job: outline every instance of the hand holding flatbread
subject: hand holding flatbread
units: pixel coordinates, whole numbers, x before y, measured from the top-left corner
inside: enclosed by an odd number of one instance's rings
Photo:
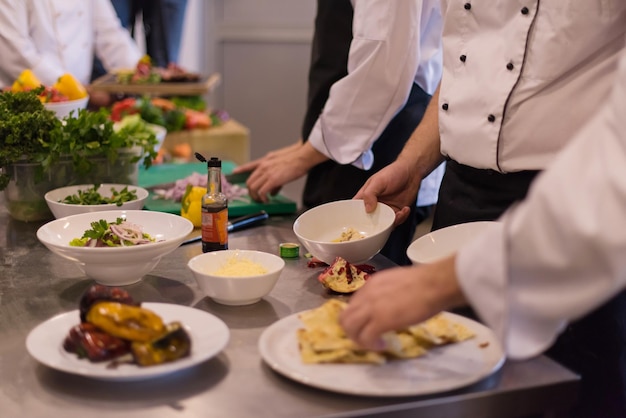
[[[361,348],[353,341],[348,338],[339,323],[339,316],[342,310],[347,307],[347,303],[335,299],[331,299],[318,308],[304,312],[299,317],[305,327],[297,330],[297,337],[302,361],[309,364],[328,363],[362,363],[381,364],[391,359],[408,359],[426,355],[430,349],[443,345],[457,343],[472,338],[475,334],[463,325],[451,321],[440,314],[434,316],[426,321],[403,330],[386,333],[383,337],[386,343],[385,351],[378,352]]]

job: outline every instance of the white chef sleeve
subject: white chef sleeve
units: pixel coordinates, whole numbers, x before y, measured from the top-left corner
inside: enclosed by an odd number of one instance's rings
[[[353,40],[350,47],[348,63],[348,75],[331,86],[328,100],[308,139],[313,147],[340,164],[352,164],[360,168],[369,169],[373,163],[373,157],[370,150],[371,146],[406,102],[415,77],[419,60],[419,27],[422,1],[353,0],[354,11],[353,26]]]
[[[116,69],[129,68],[134,68],[142,55],[137,45],[128,32],[121,24],[112,5],[109,0],[93,0],[94,8],[94,37],[96,54],[101,61],[105,69],[110,72]]]
[[[500,337],[510,358],[524,358],[538,354],[549,347],[568,321],[579,318],[605,302],[626,286],[626,116],[626,53],[625,49],[611,96],[607,104],[561,153],[547,171],[537,179],[525,201],[502,217],[503,227],[487,232],[459,252],[456,268],[463,291],[479,315]]]
[[[62,64],[53,54],[46,55],[43,51],[38,51],[29,33],[30,29],[30,24],[28,15],[30,6],[24,0],[0,0],[0,56],[3,60],[0,64],[0,87],[9,87],[25,69],[31,69],[44,84],[52,84],[64,71]],[[39,7],[47,8],[45,4]]]

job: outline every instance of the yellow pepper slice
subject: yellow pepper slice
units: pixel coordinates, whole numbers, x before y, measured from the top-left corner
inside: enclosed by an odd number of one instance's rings
[[[132,341],[146,342],[151,341],[163,334],[165,330],[165,326],[162,320],[158,315],[151,311],[140,307],[128,305],[116,302],[98,302],[91,307],[86,316],[86,321],[94,325],[109,334],[114,336]]]
[[[33,89],[39,87],[42,83],[30,69],[27,69],[22,71],[22,72],[14,82],[11,88],[12,92],[24,91]]]
[[[195,227],[202,227],[202,198],[207,193],[207,189],[203,187],[188,185],[185,193],[183,196],[181,203],[181,216],[191,221]]]
[[[52,87],[57,90],[62,94],[68,97],[69,100],[76,100],[87,97],[88,94],[86,88],[71,74],[67,73],[59,77],[57,81]]]

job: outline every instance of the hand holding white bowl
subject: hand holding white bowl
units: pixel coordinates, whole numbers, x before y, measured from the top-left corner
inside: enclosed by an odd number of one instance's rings
[[[328,264],[332,264],[336,257],[341,257],[354,264],[364,263],[376,255],[384,246],[393,228],[396,213],[388,206],[379,202],[374,212],[366,213],[364,201],[356,199],[331,202],[308,210],[298,217],[294,223],[293,230],[300,241],[312,255]],[[347,230],[356,230],[363,238],[342,242],[336,242]]]

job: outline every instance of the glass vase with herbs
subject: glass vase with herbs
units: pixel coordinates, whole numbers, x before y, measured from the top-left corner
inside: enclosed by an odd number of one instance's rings
[[[76,184],[97,184],[104,183],[137,184],[138,166],[140,160],[148,168],[157,154],[158,141],[154,133],[138,133],[130,127],[115,129],[106,109],[94,112],[82,110],[61,120],[51,111],[46,110],[38,98],[36,90],[28,92],[0,92],[0,190],[4,191],[7,208],[13,218],[22,221],[40,221],[53,218],[43,197],[46,192],[59,187]]]

